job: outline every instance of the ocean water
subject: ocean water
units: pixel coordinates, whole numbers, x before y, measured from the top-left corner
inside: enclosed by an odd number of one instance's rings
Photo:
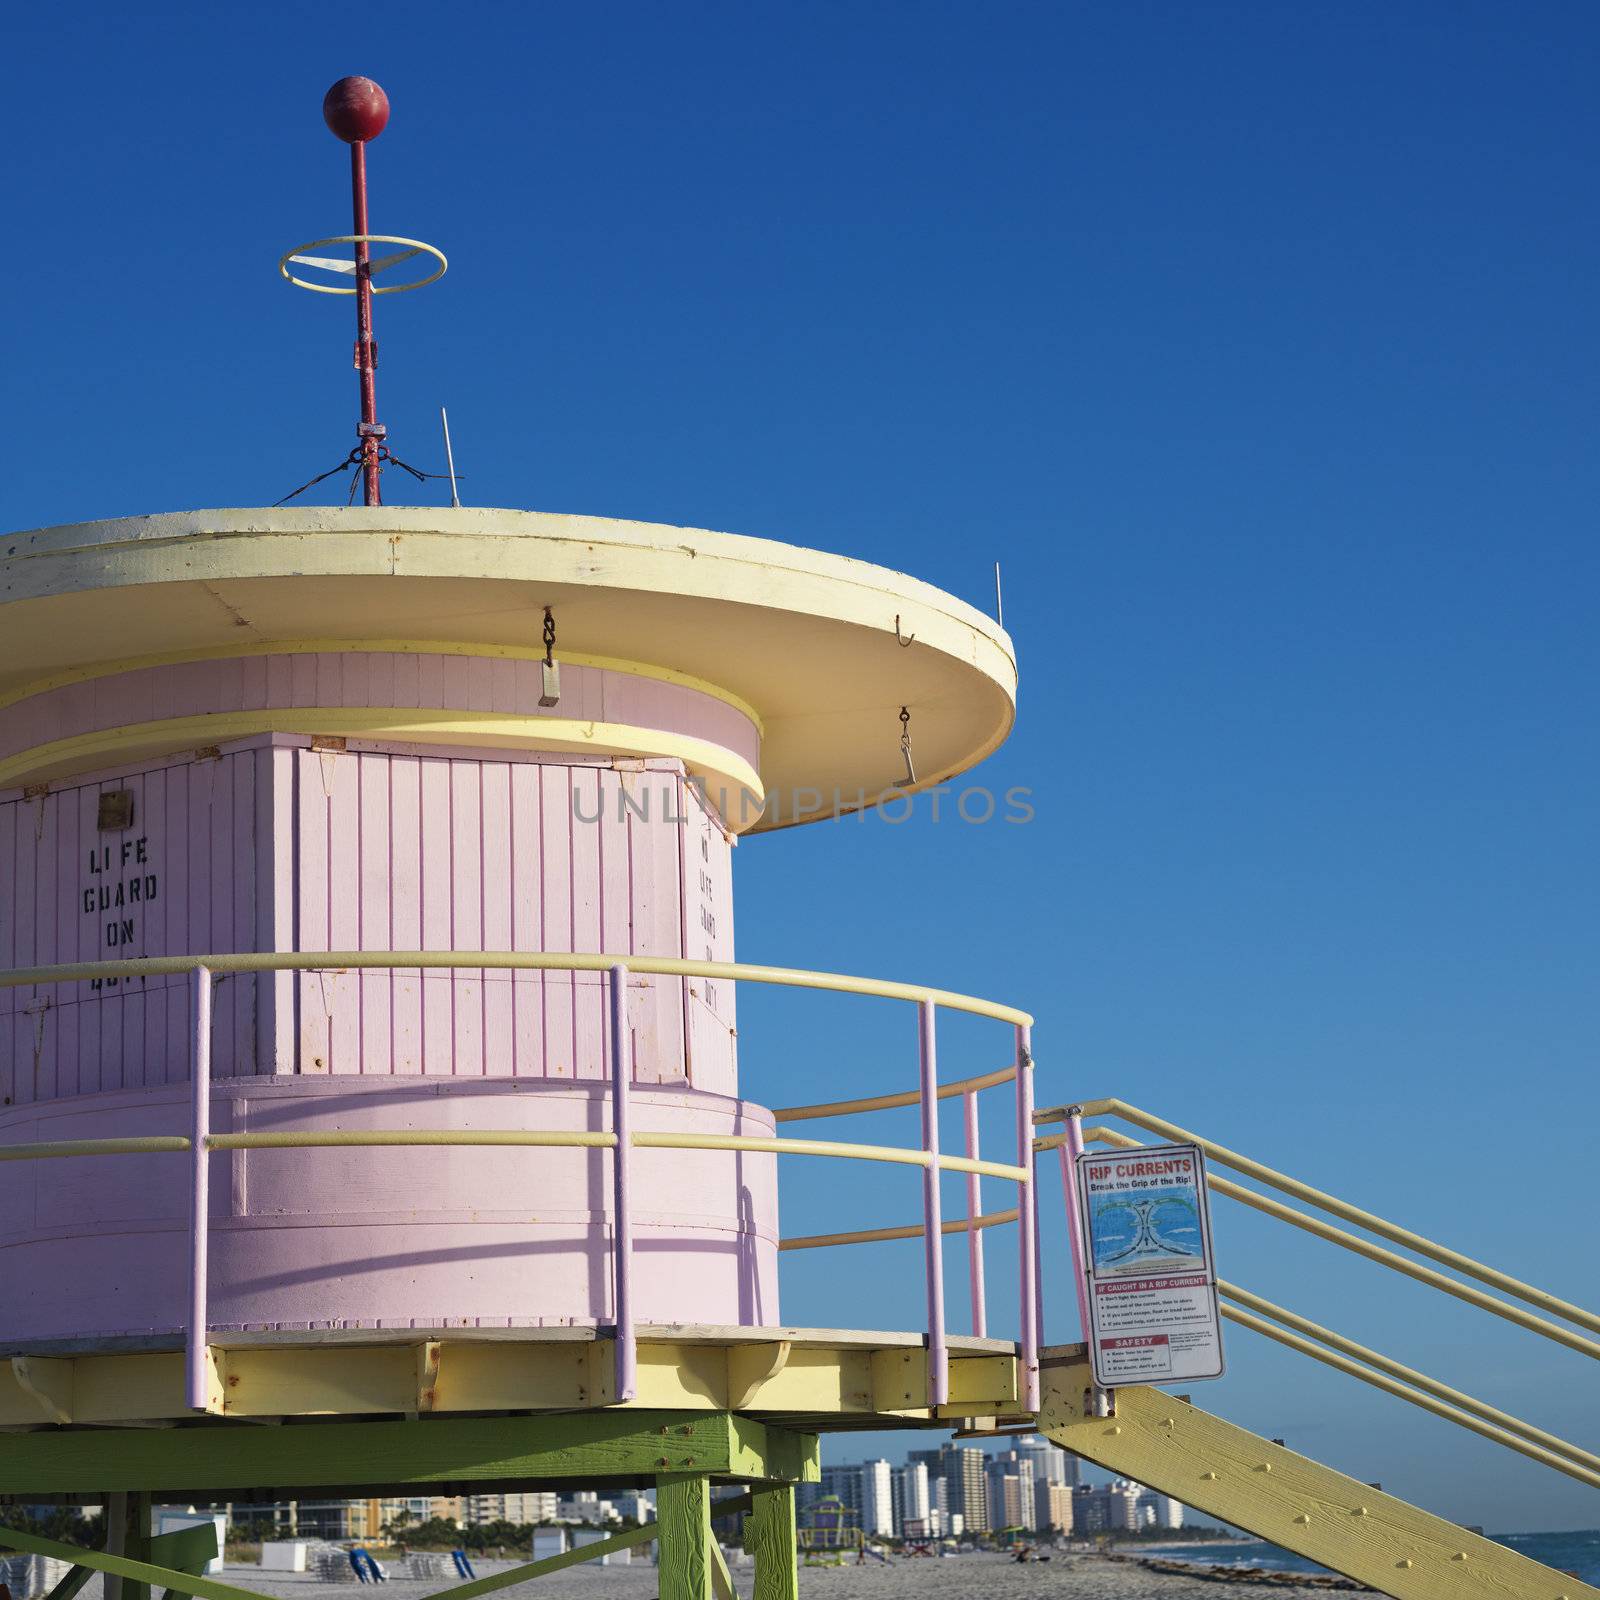
[[[1600,1530],[1582,1530],[1573,1532],[1491,1535],[1495,1540],[1540,1563],[1592,1583],[1600,1583]],[[1235,1544],[1199,1543],[1194,1545],[1169,1547],[1160,1551],[1162,1557],[1221,1566],[1259,1567],[1274,1570],[1315,1573],[1328,1570],[1300,1556],[1266,1543]]]

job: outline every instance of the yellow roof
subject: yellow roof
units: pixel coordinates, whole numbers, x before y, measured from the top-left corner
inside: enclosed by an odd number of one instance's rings
[[[762,780],[783,810],[755,824],[755,831],[833,814],[837,790],[844,810],[876,799],[901,775],[898,710],[909,705],[920,789],[948,779],[978,763],[1006,737],[1013,719],[1017,668],[1008,634],[978,610],[920,581],[868,563],[770,540],[628,521],[484,508],[315,508],[198,510],[69,525],[0,537],[0,694],[152,659],[258,651],[272,645],[324,648],[538,647],[544,606],[555,608],[559,653],[700,681],[753,708],[763,728]],[[793,797],[802,790],[823,797],[794,815]]]

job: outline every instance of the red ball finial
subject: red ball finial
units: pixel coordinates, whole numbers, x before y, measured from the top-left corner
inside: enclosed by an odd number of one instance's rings
[[[383,89],[371,79],[361,76],[349,76],[339,80],[328,90],[323,103],[323,115],[330,130],[340,139],[351,144],[370,141],[383,132],[389,117],[389,102]]]

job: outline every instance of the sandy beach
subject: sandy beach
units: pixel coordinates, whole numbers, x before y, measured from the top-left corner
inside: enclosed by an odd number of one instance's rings
[[[1048,1600],[1059,1595],[1074,1600],[1261,1600],[1265,1595],[1285,1600],[1327,1600],[1329,1588],[1298,1583],[1267,1585],[1152,1572],[1140,1565],[1141,1558],[1058,1553],[1048,1562],[1020,1564],[1005,1556],[977,1554],[938,1559],[896,1559],[892,1564],[801,1569],[802,1600],[1026,1600]],[[547,1593],[562,1600],[653,1600],[659,1590],[655,1568],[641,1563],[617,1568],[586,1564],[530,1581],[530,1587],[506,1592],[535,1597]],[[352,1600],[359,1594],[372,1594],[374,1600],[417,1600],[448,1586],[451,1580],[428,1582],[390,1581],[377,1592],[349,1583],[327,1584],[305,1576],[261,1572],[253,1566],[229,1566],[223,1580],[287,1600]],[[735,1565],[731,1571],[740,1596],[750,1596],[752,1569]],[[481,1561],[475,1564],[479,1576],[507,1569],[511,1562]],[[97,1585],[85,1589],[82,1600],[99,1600]]]

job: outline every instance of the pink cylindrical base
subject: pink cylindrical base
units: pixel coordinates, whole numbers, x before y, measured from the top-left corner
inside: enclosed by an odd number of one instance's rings
[[[459,1147],[228,1150],[211,1155],[210,1329],[598,1325],[612,1320],[610,1151],[595,1148]],[[0,1268],[8,1285],[0,1345],[178,1332],[186,1320],[190,1167],[184,1155],[160,1154],[0,1164]],[[778,1322],[776,1160],[771,1154],[646,1148],[633,1151],[633,1291],[637,1321],[752,1325]],[[213,1085],[212,1126],[216,1133],[385,1129],[607,1130],[609,1086],[484,1080],[220,1079]],[[186,1084],[49,1101],[0,1113],[2,1143],[182,1132],[188,1123]],[[771,1136],[771,1113],[748,1103],[683,1088],[637,1086],[631,1098],[634,1130]]]

